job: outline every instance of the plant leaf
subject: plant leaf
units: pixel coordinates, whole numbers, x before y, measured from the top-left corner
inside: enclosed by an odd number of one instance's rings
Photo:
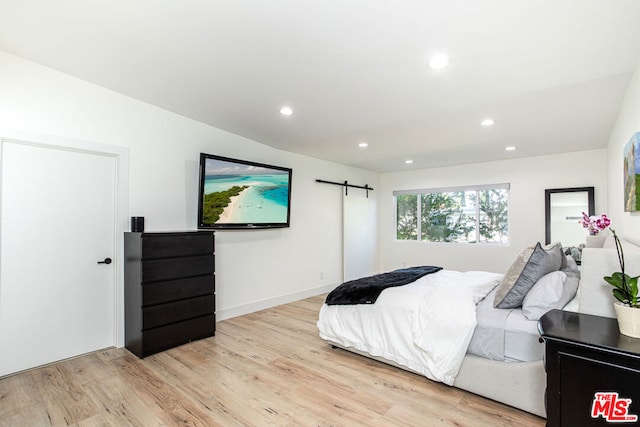
[[[613,289],[613,294],[615,298],[619,301],[623,303],[627,303],[628,301],[624,294],[621,290],[616,288],[617,289]]]
[[[625,279],[629,277],[628,275],[624,274],[624,276],[622,272],[614,272],[612,275],[613,279],[614,278],[621,283],[622,283],[624,277]]]
[[[603,279],[609,284],[619,289],[623,289],[622,275],[620,274],[615,273],[611,276],[605,276]]]
[[[628,286],[629,286],[630,300],[632,306],[636,306],[638,302],[638,276],[631,278],[630,276],[627,282]]]

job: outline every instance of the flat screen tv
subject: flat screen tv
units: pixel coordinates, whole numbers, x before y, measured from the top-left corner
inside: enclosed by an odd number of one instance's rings
[[[292,169],[214,155],[201,153],[200,158],[198,223],[198,229],[253,229],[290,227],[290,213]]]

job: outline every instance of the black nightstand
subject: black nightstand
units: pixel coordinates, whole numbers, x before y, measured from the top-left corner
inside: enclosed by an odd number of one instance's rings
[[[542,338],[545,342],[545,364],[547,375],[546,403],[547,407],[547,427],[561,426],[570,427],[576,426],[627,425],[640,425],[640,340],[619,334],[617,319],[556,310],[552,310],[541,318],[538,325]]]

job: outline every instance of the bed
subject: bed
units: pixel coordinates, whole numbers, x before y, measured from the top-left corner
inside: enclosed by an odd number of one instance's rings
[[[546,417],[544,398],[546,379],[543,363],[544,345],[539,342],[537,319],[550,309],[556,308],[614,317],[610,287],[601,278],[617,270],[616,250],[605,243],[603,248],[584,248],[581,268],[572,263],[572,257],[565,257],[559,244],[543,247],[539,244],[525,249],[505,273],[437,271],[404,285],[390,287],[381,291],[373,303],[356,304],[342,303],[322,304],[317,325],[321,337],[333,346],[372,358],[453,386],[506,404],[540,416]],[[628,271],[632,274],[640,274],[640,247],[626,240],[624,245]],[[523,279],[526,284],[518,287]]]

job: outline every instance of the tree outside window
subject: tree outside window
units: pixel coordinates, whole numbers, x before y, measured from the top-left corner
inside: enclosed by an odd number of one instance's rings
[[[504,244],[508,243],[508,184],[500,184],[493,188],[461,188],[454,191],[443,191],[425,190],[413,192],[399,192],[395,194],[396,210],[396,240],[419,240],[433,242],[479,243],[491,243]]]
[[[503,189],[477,191],[477,201],[480,214],[479,217],[479,224],[480,242],[495,243],[508,243],[508,191]]]
[[[417,202],[418,194],[404,194],[396,196],[396,219],[397,217],[396,228],[397,231],[396,236],[398,240],[417,240],[417,231],[418,217]]]
[[[451,193],[427,193],[421,194],[421,211],[422,215],[421,228],[421,240],[446,242],[467,241],[469,234],[476,228],[472,224],[473,218],[464,213],[462,201],[466,199],[464,192],[453,192]]]

